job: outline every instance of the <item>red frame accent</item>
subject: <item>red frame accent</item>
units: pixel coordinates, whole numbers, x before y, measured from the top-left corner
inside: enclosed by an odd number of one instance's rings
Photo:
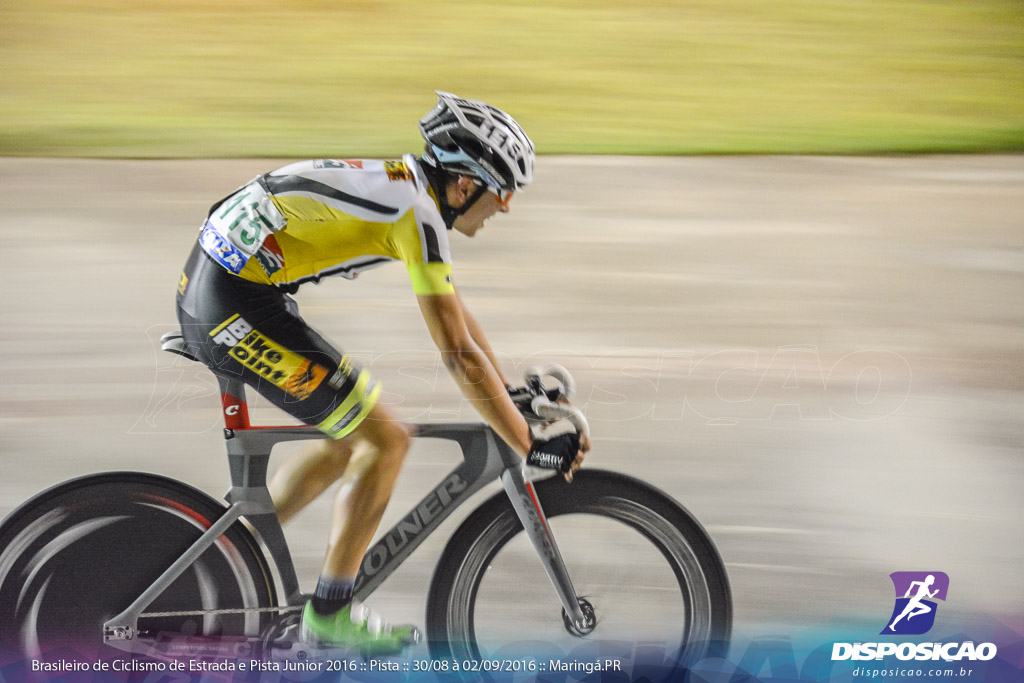
[[[250,428],[249,416],[246,402],[244,397],[238,398],[226,392],[221,394],[222,406],[222,411],[226,428],[234,430],[244,430]],[[231,411],[232,407],[236,409]]]
[[[551,533],[536,495],[532,482],[527,481],[525,484],[531,495],[533,503],[550,542],[552,540]]]
[[[201,524],[204,529],[209,529],[212,523],[202,515],[196,511],[174,500],[160,496],[153,497],[162,504],[178,511],[186,515]]]
[[[178,511],[199,523],[204,529],[208,529],[212,526],[212,522],[196,511],[177,501],[163,496],[149,494],[145,494],[145,497],[155,501],[167,507]],[[238,552],[234,545],[223,533],[217,540],[217,543],[221,544],[237,558]]]
[[[251,425],[247,406],[247,403],[244,398],[238,398],[229,393],[224,392],[221,394],[222,408],[222,414],[224,418],[224,423],[226,428],[234,431],[239,431],[263,429],[275,429],[295,427],[297,425],[279,425],[257,426]],[[238,408],[230,413],[227,411],[231,408]]]

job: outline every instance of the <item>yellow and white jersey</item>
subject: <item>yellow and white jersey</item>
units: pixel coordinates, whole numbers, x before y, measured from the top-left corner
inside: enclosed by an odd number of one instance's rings
[[[433,192],[412,154],[397,161],[320,159],[295,163],[254,179],[214,207],[201,233],[200,243],[204,250],[225,269],[244,279],[292,290],[300,284],[335,275],[351,279],[361,272],[393,260],[406,264],[416,294],[451,294],[451,259],[446,229]]]

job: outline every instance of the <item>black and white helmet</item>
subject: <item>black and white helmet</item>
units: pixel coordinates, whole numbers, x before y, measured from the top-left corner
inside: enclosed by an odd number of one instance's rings
[[[418,122],[420,130],[427,143],[426,161],[451,172],[477,178],[496,190],[513,191],[521,189],[532,182],[534,170],[534,145],[519,124],[506,113],[481,101],[462,99],[450,93],[437,91],[438,104]]]

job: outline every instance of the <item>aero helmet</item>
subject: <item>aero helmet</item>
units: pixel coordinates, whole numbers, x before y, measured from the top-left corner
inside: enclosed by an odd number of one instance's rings
[[[447,171],[480,179],[487,185],[496,190],[513,191],[521,189],[532,182],[534,169],[534,145],[519,124],[506,113],[481,101],[463,99],[446,92],[436,91],[439,103],[419,121],[420,131],[427,143],[426,161]]]

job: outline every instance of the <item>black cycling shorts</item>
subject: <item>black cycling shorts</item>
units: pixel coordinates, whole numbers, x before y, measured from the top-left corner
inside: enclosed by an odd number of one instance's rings
[[[190,350],[217,374],[240,379],[287,413],[335,438],[341,438],[352,432],[366,416],[378,398],[382,387],[366,371],[355,367],[344,355],[311,328],[299,315],[297,305],[289,296],[272,286],[249,282],[228,272],[209,257],[197,243],[190,255],[182,275],[176,300],[181,330]]]

